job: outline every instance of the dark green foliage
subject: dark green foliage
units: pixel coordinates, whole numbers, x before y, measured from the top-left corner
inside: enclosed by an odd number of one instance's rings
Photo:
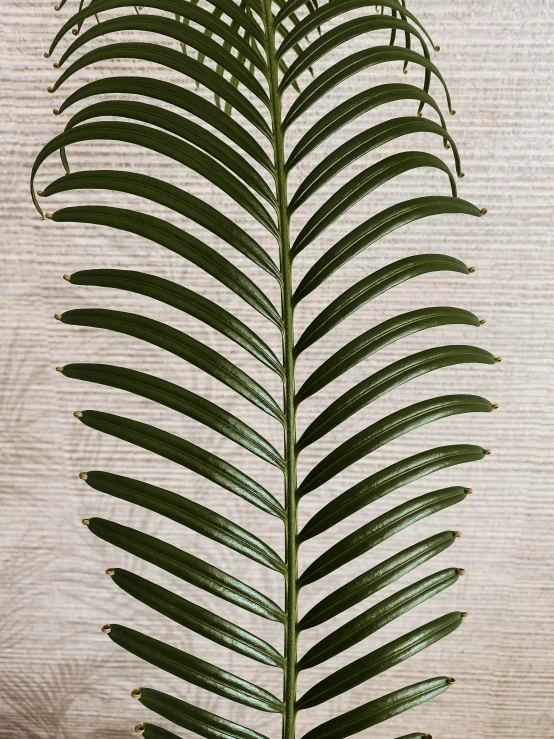
[[[39,154],[31,171],[32,200],[43,215],[37,198],[82,191],[110,191],[113,205],[66,206],[47,216],[57,223],[93,224],[142,237],[195,265],[230,291],[226,307],[186,286],[151,274],[106,268],[82,270],[64,277],[72,284],[136,293],[169,306],[223,334],[281,380],[284,394],[279,399],[229,359],[182,331],[148,317],[108,308],[79,308],[56,316],[65,324],[102,329],[133,337],[183,359],[227,386],[272,419],[262,433],[214,402],[181,386],[134,369],[99,363],[70,364],[58,369],[67,377],[120,389],[170,409],[236,443],[283,474],[284,501],[236,466],[182,437],[113,413],[86,409],[75,414],[83,424],[185,467],[269,514],[286,536],[282,554],[228,517],[170,490],[100,469],[79,475],[94,489],[167,518],[283,576],[286,602],[279,604],[245,582],[185,550],[126,525],[96,517],[84,521],[93,535],[219,598],[284,626],[283,653],[259,636],[152,581],[119,567],[108,570],[114,584],[133,598],[182,627],[283,674],[283,693],[278,697],[254,683],[126,625],[109,624],[103,629],[117,645],[163,670],[215,694],[259,710],[283,714],[283,739],[294,739],[296,712],[321,704],[399,664],[459,628],[465,614],[456,610],[426,622],[336,669],[297,696],[297,674],[334,658],[455,583],[464,570],[444,566],[387,595],[339,627],[333,627],[301,656],[297,654],[299,633],[330,621],[451,547],[460,532],[442,530],[396,553],[335,590],[298,618],[299,592],[417,521],[462,502],[471,490],[458,483],[396,504],[339,541],[333,529],[337,524],[381,498],[439,470],[481,460],[489,451],[464,441],[419,452],[375,472],[322,506],[299,532],[297,512],[301,499],[383,446],[419,427],[457,414],[487,412],[497,407],[478,395],[453,394],[421,399],[371,423],[333,450],[297,482],[297,455],[379,398],[419,376],[464,363],[493,364],[499,360],[483,348],[455,343],[407,354],[348,389],[315,418],[297,440],[296,409],[357,364],[402,338],[438,326],[480,326],[478,316],[458,306],[428,306],[376,323],[335,352],[296,389],[295,362],[302,353],[378,296],[408,280],[433,272],[459,273],[461,279],[474,271],[458,259],[441,253],[417,254],[395,260],[360,280],[328,304],[296,338],[293,313],[303,310],[302,301],[344,265],[379,240],[414,221],[439,214],[482,216],[486,211],[458,197],[456,176],[462,177],[460,155],[430,85],[439,82],[452,115],[449,91],[430,54],[437,50],[423,26],[401,0],[332,0],[202,0],[149,0],[137,7],[132,0],[91,0],[66,21],[52,42],[48,57],[74,33],[55,67],[68,63],[50,92],[98,62],[123,59],[148,61],[196,83],[196,89],[140,75],[101,77],[74,90],[54,113],[61,114],[84,102]],[[145,174],[115,170],[69,171],[68,151],[74,144],[98,141],[137,145],[197,173],[263,226],[264,239],[277,243],[279,261],[240,224],[193,193]],[[453,680],[442,676],[428,678],[370,701],[311,729],[303,739],[343,739],[444,693]],[[417,171],[423,184],[417,196],[376,213],[328,247],[293,287],[293,260],[348,211],[382,185],[408,171]],[[258,732],[152,688],[140,687],[132,692],[142,705],[177,726],[209,739],[267,739]],[[292,148],[285,139],[297,120],[336,86],[372,66],[394,63],[421,69],[423,86],[401,83],[376,84],[327,109]],[[118,195],[125,192],[174,211],[221,239],[261,269],[281,294],[279,309],[255,281],[201,239],[153,215],[118,207]],[[330,137],[364,113],[397,102],[408,102],[414,112],[370,126],[320,157],[294,192],[288,192],[289,174]],[[291,219],[313,195],[362,156],[369,164],[322,202],[292,240]],[[453,169],[433,152],[409,150],[371,161],[368,156],[385,144],[420,132],[452,151]],[[237,295],[282,335],[281,348],[273,347],[233,313],[232,302]],[[332,542],[301,574],[298,569],[298,546],[327,531]],[[43,161],[58,152],[66,173],[35,193],[35,181]],[[439,170],[446,194],[425,194],[423,169]],[[147,739],[180,739],[173,732],[145,721],[136,728]],[[344,54],[320,72],[317,65],[339,46]],[[348,43],[365,34],[369,45],[349,54]],[[113,41],[122,32],[140,33],[141,41]],[[397,739],[428,739],[428,734],[417,731]],[[385,31],[390,43],[374,42]],[[423,117],[428,109],[439,121]],[[283,438],[271,437],[282,426]]]

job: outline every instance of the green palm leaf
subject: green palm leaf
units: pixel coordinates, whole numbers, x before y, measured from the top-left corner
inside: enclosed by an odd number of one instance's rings
[[[227,620],[145,579],[130,572],[117,568],[113,570],[112,579],[117,585],[130,595],[181,625],[215,642],[264,664],[282,668],[283,660],[280,654],[268,643]]]
[[[173,210],[181,215],[188,217],[229,243],[259,266],[279,280],[279,273],[274,263],[258,243],[245,231],[233,225],[232,221],[208,204],[183,190],[161,180],[141,174],[104,170],[93,171],[68,174],[49,184],[43,194],[47,196],[79,189],[103,189],[124,192],[148,199]]]
[[[219,739],[223,736],[227,739],[267,739],[262,734],[185,702],[181,700],[155,690],[146,688],[139,688],[137,697],[141,704],[176,724],[194,733],[209,739]],[[141,727],[146,739],[172,739],[175,735],[164,729],[144,723]]]
[[[348,467],[385,444],[414,429],[437,420],[454,415],[472,412],[489,412],[493,409],[490,402],[478,396],[462,395],[452,395],[433,398],[410,406],[387,416],[373,424],[339,446],[312,469],[298,488],[298,496],[301,497],[321,486]]]
[[[211,102],[190,91],[168,82],[153,78],[137,77],[121,77],[116,76],[94,81],[84,85],[69,95],[58,109],[54,111],[57,116],[76,103],[93,96],[112,93],[124,95],[139,95],[168,103],[193,115],[197,119],[209,124],[217,129],[219,133],[238,146],[271,173],[274,174],[274,165],[258,141],[242,126],[232,120]],[[83,120],[97,111],[97,103],[84,109],[75,114],[68,124],[70,126]],[[167,115],[168,111],[161,107],[157,108],[159,117]],[[118,101],[120,105],[128,106],[128,101]]]
[[[282,412],[273,398],[262,386],[224,357],[195,339],[171,327],[148,318],[124,312],[101,309],[78,309],[61,314],[60,319],[63,323],[101,328],[133,336],[179,356],[222,382],[274,418],[282,421]]]
[[[290,108],[283,122],[284,129],[289,128],[291,124],[301,116],[320,99],[343,81],[364,70],[376,65],[397,61],[411,62],[419,65],[425,69],[424,92],[428,93],[431,80],[432,73],[443,83],[448,107],[451,111],[451,104],[449,92],[437,67],[424,56],[418,53],[396,47],[376,47],[358,52],[338,62],[320,75],[304,89]]]
[[[433,574],[401,590],[394,595],[387,598],[332,632],[309,650],[301,659],[298,665],[299,669],[306,669],[319,664],[331,658],[361,641],[403,614],[456,582],[460,575],[460,570],[450,568]]]
[[[332,593],[311,609],[299,622],[299,629],[311,628],[330,619],[355,605],[384,587],[392,583],[424,562],[440,553],[455,542],[458,532],[445,532],[433,536],[394,555],[388,559],[364,573]],[[396,596],[400,596],[401,590]]]
[[[158,275],[101,266],[64,275],[69,284],[140,295],[177,310],[185,332],[156,319],[109,307],[83,307],[55,315],[64,324],[109,330],[114,343],[124,334],[162,350],[215,378],[273,420],[262,428],[180,384],[146,372],[99,361],[59,366],[63,376],[118,389],[180,414],[183,437],[110,411],[88,410],[74,413],[84,425],[175,463],[271,515],[274,524],[282,527],[282,545],[274,547],[233,520],[231,496],[224,515],[214,510],[207,492],[199,501],[149,482],[98,469],[79,475],[91,489],[146,510],[204,538],[253,561],[283,578],[283,604],[248,584],[248,571],[235,575],[145,531],[94,516],[83,521],[97,538],[239,608],[239,618],[231,620],[131,571],[117,567],[107,570],[116,586],[152,612],[228,650],[282,672],[283,690],[280,698],[257,684],[128,626],[109,624],[102,630],[127,651],[178,678],[231,701],[282,716],[283,739],[296,739],[296,712],[330,700],[410,658],[458,628],[465,613],[454,610],[355,655],[344,667],[330,670],[298,697],[298,674],[345,652],[456,583],[464,569],[445,565],[398,588],[333,629],[324,625],[448,550],[461,534],[450,529],[433,534],[373,564],[321,599],[299,618],[301,591],[414,524],[465,500],[471,489],[457,483],[399,501],[376,517],[366,511],[374,502],[440,470],[482,460],[490,451],[466,439],[411,454],[368,475],[318,508],[299,531],[301,500],[386,444],[430,423],[464,413],[486,413],[498,407],[479,395],[414,396],[404,408],[380,417],[341,444],[332,442],[334,432],[375,401],[420,376],[463,364],[496,365],[500,358],[459,338],[457,326],[478,327],[484,322],[464,307],[427,305],[374,322],[313,369],[299,387],[295,367],[305,351],[385,292],[425,274],[448,272],[457,280],[474,272],[460,258],[438,253],[396,255],[324,305],[301,333],[295,332],[295,316],[304,312],[301,302],[370,246],[416,220],[445,214],[482,217],[487,211],[458,196],[457,178],[463,178],[460,155],[434,88],[442,88],[448,113],[454,114],[446,82],[430,57],[435,45],[424,26],[401,0],[276,0],[147,1],[139,10],[131,0],[83,0],[54,37],[46,57],[60,53],[56,68],[69,63],[49,90],[53,93],[85,73],[94,78],[70,92],[54,111],[58,116],[72,110],[63,130],[39,152],[31,172],[31,195],[40,215],[58,223],[98,226],[161,246],[224,286],[225,301]],[[441,694],[455,681],[433,676],[375,698],[308,731],[304,739],[340,739],[358,733]],[[164,179],[124,168],[82,170],[78,143],[147,149],[169,170],[191,171],[232,206],[211,206],[192,183],[184,189]],[[131,693],[146,708],[183,730],[211,739],[268,739],[255,730],[150,687],[139,687]],[[418,332],[424,346],[385,362],[342,390],[298,433],[298,407],[361,362]],[[265,486],[241,468],[192,442],[190,420],[202,424],[208,434],[230,440],[272,467],[279,480]],[[420,87],[398,80],[374,85],[331,105],[327,93],[368,69],[392,63],[397,71],[413,63],[423,75]],[[418,191],[378,212],[367,205],[374,192],[408,171],[419,181]],[[370,211],[365,220],[311,257],[309,250],[357,204]],[[284,626],[283,651],[239,623],[243,610]],[[229,358],[186,333],[190,317],[230,340]],[[98,76],[95,65],[122,60],[154,65],[156,75]],[[324,437],[331,440],[330,451],[299,481],[298,454]],[[328,531],[327,548],[299,574],[298,546]],[[385,119],[336,144],[332,136],[377,107]],[[83,190],[108,202],[67,205],[44,215],[40,198],[80,197]],[[434,150],[399,149],[381,156],[380,146],[425,133]],[[36,191],[44,161],[59,153],[65,171]],[[135,728],[147,739],[180,739],[172,730],[144,721]],[[321,103],[317,119],[290,146],[289,133],[314,104]],[[335,526],[361,510],[366,518],[357,529],[338,541]],[[261,315],[266,332],[237,315],[235,297]],[[298,633],[319,626],[323,633],[301,657],[298,653]],[[297,214],[324,187],[333,186],[296,228]],[[426,343],[427,330],[441,326],[453,339],[438,345]],[[429,168],[441,172],[440,192],[432,194],[424,188]],[[360,159],[358,172],[336,186],[338,176]],[[218,239],[230,246],[240,265],[218,252]],[[278,397],[258,372],[262,370],[283,387]],[[128,195],[139,199],[142,212],[117,202]],[[191,220],[201,237],[172,222],[175,218]],[[241,370],[236,346],[256,361]],[[300,276],[292,262],[302,253],[308,267]],[[397,739],[430,739],[427,733],[414,730]],[[406,107],[396,118],[388,115],[389,103]],[[384,31],[390,40],[387,46],[374,41]],[[436,149],[439,141],[449,152],[443,160]],[[166,217],[148,212],[152,206],[168,211]],[[422,116],[427,105],[435,120]]]
[[[112,101],[90,106],[73,117],[66,127],[66,133],[72,130],[77,124],[101,116],[117,116],[136,120],[155,126],[178,136],[198,147],[229,169],[241,176],[238,182],[243,181],[271,204],[275,204],[274,195],[265,181],[245,158],[219,138],[196,123],[176,114],[145,103],[129,101]],[[116,133],[130,137],[135,129],[127,127],[111,128],[105,123],[100,126],[84,128],[79,127],[68,143],[74,143],[78,140],[93,140],[95,132],[98,139],[108,139]],[[178,151],[173,151],[174,140],[162,136],[147,128],[148,137],[133,137],[132,143],[146,146],[177,160]],[[185,158],[184,163],[194,169],[193,165],[200,166],[199,162],[189,161]],[[171,145],[167,150],[163,145],[167,141],[171,141]],[[46,150],[51,154],[53,141]],[[78,139],[75,134],[79,134],[82,138]],[[190,154],[190,149],[183,149]]]
[[[421,375],[448,366],[465,363],[495,364],[495,357],[484,350],[469,346],[443,346],[417,353],[400,360],[375,373],[353,387],[335,401],[312,422],[302,435],[296,448],[302,449],[325,435],[358,411],[397,387]]]
[[[79,420],[87,426],[131,443],[177,463],[189,469],[241,497],[268,513],[282,518],[283,510],[279,502],[262,486],[247,475],[222,459],[179,437],[146,424],[112,414],[93,411],[77,412]]]
[[[364,730],[425,702],[437,696],[446,691],[451,683],[450,679],[446,677],[436,677],[409,686],[393,692],[363,705],[326,722],[306,733],[302,739],[341,739]],[[418,734],[414,736],[422,736]]]
[[[406,458],[370,476],[335,498],[333,502],[326,505],[308,521],[298,535],[301,542],[321,533],[340,521],[388,493],[438,470],[459,464],[484,459],[485,453],[482,448],[466,444],[440,447]]]
[[[269,620],[282,621],[284,614],[277,604],[260,592],[240,580],[192,555],[149,535],[101,518],[92,518],[87,520],[88,529],[96,536],[144,560],[149,562],[202,589],[238,606]]]
[[[319,189],[343,169],[357,159],[384,144],[399,137],[415,133],[428,132],[438,134],[448,141],[452,140],[445,128],[425,119],[421,119],[416,116],[394,119],[370,128],[342,145],[320,163],[304,181],[295,194],[289,207],[292,211],[301,205]],[[457,195],[454,179],[442,161],[420,152],[407,152],[395,157],[428,157],[428,166],[437,166],[448,173],[453,195]],[[371,167],[338,191],[343,198],[347,195],[351,196],[350,190],[363,185],[372,168]],[[306,235],[321,216],[319,210],[303,230],[295,242],[295,252],[297,253],[306,246]],[[454,143],[453,148],[456,167],[459,174],[460,166],[458,153]],[[362,191],[361,197],[372,190]],[[392,175],[397,176],[401,171]],[[356,203],[357,197],[351,204]],[[419,166],[426,166],[420,162]],[[329,207],[326,203],[323,208]],[[324,214],[328,216],[324,209]]]
[[[322,578],[356,558],[360,556],[413,523],[448,507],[464,500],[467,495],[467,490],[459,486],[454,486],[429,493],[415,498],[394,508],[366,524],[335,544],[311,563],[301,575],[299,579],[299,585],[303,586]]]
[[[287,171],[291,170],[305,157],[319,146],[335,132],[365,113],[378,107],[389,103],[404,100],[417,100],[430,106],[439,116],[442,129],[446,130],[445,120],[440,107],[432,97],[424,91],[417,87],[401,83],[393,83],[376,86],[365,90],[340,104],[320,118],[302,137],[292,151],[287,161]],[[385,136],[394,137],[395,132],[390,120],[382,127],[376,126],[363,133],[364,140],[371,137],[370,131],[377,133],[381,132]],[[427,126],[434,131],[438,129],[438,125],[428,119],[419,118],[419,126]],[[454,145],[453,139],[448,135],[448,141],[450,145]]]
[[[79,71],[93,64],[112,59],[138,59],[155,63],[189,77],[229,102],[238,110],[261,132],[271,138],[271,133],[264,118],[254,105],[240,92],[223,77],[205,65],[172,49],[160,47],[156,44],[144,43],[127,43],[123,42],[109,45],[87,52],[70,66],[58,79],[49,91],[56,92],[62,84]]]
[[[247,46],[239,35],[231,30],[230,26],[214,14],[191,2],[185,4],[169,0],[147,0],[141,7],[149,9],[157,9],[179,15],[188,22],[192,21],[215,33],[225,40],[232,41],[235,48],[239,49],[255,62],[256,66],[263,71],[267,68],[264,59],[251,48]],[[133,0],[101,0],[80,11],[64,24],[53,40],[48,53],[50,57],[59,43],[74,25],[79,25],[95,14],[106,11],[134,6]],[[257,35],[258,40],[263,39],[259,27],[250,21],[247,15],[243,13],[239,7],[234,6],[228,9],[232,15],[251,33]],[[147,16],[149,21],[156,20],[156,17]],[[131,15],[127,20],[136,20]],[[107,31],[103,30],[97,35],[101,35]],[[94,29],[98,34],[98,26]]]
[[[265,365],[281,376],[284,369],[273,351],[261,338],[244,323],[216,303],[180,285],[153,275],[125,270],[98,270],[84,270],[66,277],[67,281],[80,285],[91,285],[121,289],[147,296],[176,308],[194,317],[218,331],[241,346]]]
[[[277,553],[262,540],[223,516],[215,513],[206,507],[165,489],[141,481],[102,471],[89,471],[80,475],[92,488],[126,501],[130,502],[162,515],[220,543],[270,568],[280,572],[284,572],[284,563]]]
[[[462,624],[463,613],[455,612],[434,620],[391,642],[342,668],[318,683],[309,690],[298,700],[297,705],[299,709],[309,708],[322,703],[346,691],[351,689],[416,654],[449,634]]]
[[[418,219],[440,214],[466,214],[480,217],[481,211],[471,204],[455,197],[439,196],[430,196],[422,198],[416,198],[390,207],[367,220],[344,237],[315,262],[301,281],[293,296],[295,305],[297,304],[319,286],[338,269],[362,251],[391,232]]]
[[[149,215],[129,210],[102,206],[80,206],[72,208],[62,208],[51,217],[58,222],[72,222],[98,224],[134,233],[161,245],[187,259],[216,279],[235,293],[276,326],[281,327],[282,321],[274,306],[268,298],[251,279],[216,251],[195,237],[167,222]],[[90,270],[85,270],[68,277],[68,281],[86,285],[88,279],[98,279],[97,272]]]
[[[114,642],[137,656],[170,673],[200,687],[232,700],[263,711],[278,712],[281,707],[280,701],[269,692],[239,677],[178,649],[126,627],[117,625],[110,625],[110,637]]]

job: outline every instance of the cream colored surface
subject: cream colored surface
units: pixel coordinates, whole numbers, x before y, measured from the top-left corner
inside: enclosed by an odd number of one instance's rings
[[[300,689],[350,660],[439,614],[458,608],[471,616],[454,635],[369,683],[301,716],[299,733],[325,719],[410,682],[440,674],[455,675],[458,683],[442,697],[365,733],[376,739],[389,739],[414,731],[427,731],[438,739],[547,739],[554,736],[554,596],[552,586],[553,307],[554,303],[552,71],[553,3],[414,1],[409,3],[443,49],[436,59],[450,86],[457,115],[447,121],[461,151],[465,179],[460,184],[460,195],[490,210],[486,218],[445,217],[419,222],[387,237],[346,266],[297,310],[299,331],[337,293],[376,268],[409,254],[431,251],[449,253],[477,267],[473,276],[436,274],[402,285],[363,309],[302,356],[298,369],[300,380],[348,339],[388,316],[430,304],[466,307],[488,320],[480,330],[456,327],[407,338],[354,369],[301,408],[300,427],[354,382],[395,359],[429,345],[473,342],[503,356],[500,366],[445,369],[400,388],[315,445],[301,459],[301,475],[337,443],[393,409],[435,394],[473,391],[501,404],[496,414],[437,422],[386,447],[306,498],[300,510],[304,521],[328,499],[370,472],[411,453],[443,443],[469,441],[493,449],[485,461],[443,472],[395,493],[302,548],[303,565],[340,536],[410,496],[450,484],[473,486],[475,494],[462,504],[419,523],[301,594],[301,611],[360,571],[433,532],[459,528],[464,534],[455,546],[405,579],[405,583],[447,565],[466,567],[467,574],[458,584],[333,661],[302,675]],[[57,74],[42,56],[61,21],[47,0],[3,0],[2,17],[1,213],[2,217],[1,368],[1,603],[0,738],[5,739],[119,739],[150,714],[129,697],[134,685],[159,687],[277,738],[279,719],[222,700],[163,674],[122,651],[99,632],[102,623],[118,621],[160,637],[279,692],[279,675],[172,625],[119,591],[103,573],[108,566],[127,566],[281,644],[280,629],[165,575],[92,537],[79,520],[96,514],[135,526],[178,544],[280,599],[279,577],[172,523],[91,491],[77,476],[82,469],[105,469],[161,484],[223,512],[279,548],[282,544],[279,522],[187,471],[83,427],[70,413],[83,408],[116,411],[178,433],[227,458],[277,492],[280,477],[248,453],[185,418],[123,393],[66,380],[53,369],[66,362],[96,360],[141,369],[177,382],[216,401],[277,440],[278,428],[223,386],[171,356],[126,337],[58,324],[52,314],[74,307],[99,306],[132,310],[164,320],[206,341],[279,393],[276,380],[223,338],[187,316],[133,295],[69,286],[61,274],[95,266],[144,270],[176,280],[227,305],[278,348],[278,337],[262,319],[191,265],[140,238],[106,229],[41,222],[31,205],[27,185],[34,154],[68,121],[50,114],[64,96],[45,93]],[[131,146],[79,146],[69,155],[74,167],[126,167],[168,177],[241,219],[243,215],[198,178]],[[390,203],[424,193],[447,192],[443,175],[419,171],[390,182],[332,228],[298,260],[297,275],[353,225]],[[368,72],[357,85],[403,79],[398,68]],[[227,246],[208,239],[269,290],[268,281]],[[69,202],[115,202],[106,194],[84,194],[47,204],[51,210]],[[435,138],[413,138],[402,147],[424,147],[451,160]],[[53,156],[39,174],[38,187],[61,174],[60,162]],[[293,177],[293,186],[337,140],[327,142]],[[341,136],[347,137],[380,118],[381,111],[354,122]],[[319,106],[304,119],[296,138],[322,114]],[[327,632],[329,623],[302,639],[302,649]],[[63,94],[96,74],[89,70],[64,86]],[[373,160],[374,155],[348,169],[351,175]],[[120,72],[141,66],[112,65]],[[443,103],[442,91],[435,84],[433,94]],[[355,89],[334,93],[333,102]],[[146,202],[132,206],[155,212]],[[407,81],[421,79],[411,69]],[[394,143],[377,155],[394,152]]]

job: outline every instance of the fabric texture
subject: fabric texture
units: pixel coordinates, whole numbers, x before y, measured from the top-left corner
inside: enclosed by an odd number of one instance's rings
[[[435,59],[450,87],[457,116],[446,121],[460,149],[465,178],[459,182],[460,196],[488,209],[485,219],[452,216],[423,220],[386,237],[349,263],[297,309],[297,335],[334,296],[371,271],[412,253],[448,253],[477,268],[472,276],[438,273],[412,280],[375,300],[307,351],[298,364],[299,383],[348,340],[385,318],[428,305],[452,305],[472,310],[488,321],[481,327],[443,327],[404,339],[351,370],[300,408],[300,429],[350,386],[389,362],[430,345],[473,342],[504,358],[498,366],[471,365],[440,370],[397,389],[309,448],[300,458],[301,477],[332,448],[383,415],[417,400],[453,392],[477,393],[501,405],[495,413],[460,417],[431,424],[385,447],[305,498],[300,513],[302,521],[359,479],[403,457],[443,443],[469,442],[493,449],[482,462],[443,471],[400,490],[301,547],[302,568],[338,538],[411,496],[457,483],[475,489],[465,502],[420,522],[301,593],[300,613],[365,569],[432,533],[455,528],[463,533],[454,546],[404,579],[402,586],[445,566],[464,567],[467,574],[454,586],[327,664],[301,674],[299,694],[331,671],[436,616],[458,609],[471,614],[453,635],[349,693],[300,714],[298,736],[324,720],[402,686],[435,675],[453,675],[458,682],[442,697],[366,732],[376,739],[387,739],[425,730],[438,739],[515,739],[523,734],[542,739],[553,737],[554,631],[551,546],[554,523],[552,500],[554,277],[552,199],[554,194],[552,54],[554,7],[548,0],[445,3],[416,0],[408,4],[443,48]],[[51,96],[45,90],[59,74],[43,56],[60,25],[78,5],[73,0],[57,15],[47,0],[4,0],[2,25],[1,208],[2,226],[1,354],[0,619],[0,738],[5,739],[117,739],[130,735],[136,722],[155,718],[129,696],[135,686],[156,687],[277,738],[280,718],[228,702],[164,674],[120,649],[101,633],[102,623],[118,622],[166,640],[279,693],[280,675],[176,626],[123,593],[103,574],[107,567],[125,567],[150,578],[254,631],[281,647],[281,627],[226,604],[92,537],[79,520],[93,514],[134,526],[173,543],[240,577],[279,601],[283,594],[279,576],[165,519],[91,490],[77,475],[82,470],[103,469],[161,485],[219,510],[282,551],[280,522],[184,469],[82,426],[71,412],[88,408],[120,413],[177,433],[226,458],[280,496],[280,474],[244,450],[185,417],[123,392],[67,380],[54,367],[75,361],[97,361],[139,369],[170,380],[221,404],[280,444],[279,426],[211,377],[140,341],[103,331],[60,325],[52,315],[76,307],[106,307],[133,311],[165,321],[206,342],[258,378],[279,398],[279,379],[217,333],[177,311],[132,294],[68,285],[61,276],[79,269],[102,267],[142,270],[180,282],[232,309],[278,350],[279,336],[266,321],[191,264],[136,236],[103,228],[40,221],[27,192],[31,165],[39,149],[63,128],[71,113],[58,118],[50,112],[72,90],[109,69],[105,64],[84,71]],[[94,144],[71,148],[68,161],[77,169],[123,167],[165,178],[193,192],[245,224],[276,255],[262,229],[201,178],[135,146]],[[405,198],[448,191],[443,173],[419,171],[400,177],[369,196],[311,245],[294,264],[296,282],[317,256],[368,215]],[[421,82],[419,72],[388,65],[339,88],[306,115],[291,134],[290,146],[332,105],[368,85],[384,80]],[[371,162],[396,150],[424,148],[453,162],[436,137],[420,136],[390,144],[355,163],[299,213],[295,231],[336,186]],[[381,110],[360,118],[303,162],[291,176],[291,191],[326,152],[385,114]],[[277,303],[275,284],[230,247],[212,237],[209,242],[253,277]],[[70,203],[114,203],[114,195],[90,192],[53,198],[49,211]],[[301,652],[341,622],[368,607],[367,602],[302,636]],[[59,158],[52,155],[38,174],[37,188],[63,174]],[[123,62],[110,65],[110,73],[148,72],[147,64]],[[160,214],[153,205],[117,195],[117,203]],[[435,82],[432,92],[443,106],[443,92]],[[414,112],[397,104],[396,115]],[[398,583],[369,602],[396,591]]]

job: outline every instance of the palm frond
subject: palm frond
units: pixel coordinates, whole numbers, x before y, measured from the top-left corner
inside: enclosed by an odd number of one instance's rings
[[[66,45],[54,67],[66,67],[49,90],[53,93],[101,61],[136,60],[154,65],[158,75],[101,76],[73,90],[54,112],[59,116],[83,103],[37,157],[31,173],[31,195],[40,215],[58,223],[95,225],[146,239],[199,268],[221,285],[230,304],[197,293],[190,286],[139,271],[106,268],[84,269],[63,277],[72,285],[101,287],[141,295],[180,312],[185,325],[190,316],[237,345],[282,384],[282,399],[277,399],[257,377],[205,343],[157,319],[111,308],[77,308],[55,316],[64,324],[111,331],[172,354],[217,380],[271,419],[262,432],[212,399],[147,372],[105,363],[73,363],[57,369],[66,377],[122,390],[179,414],[186,427],[190,419],[247,451],[283,475],[283,491],[271,491],[239,467],[187,439],[134,418],[92,409],[74,413],[82,424],[181,466],[267,513],[284,534],[281,552],[229,518],[170,489],[105,470],[90,470],[79,475],[94,490],[151,511],[283,576],[286,597],[281,605],[236,576],[175,545],[124,524],[93,516],[83,521],[94,536],[226,602],[284,627],[283,652],[254,632],[127,569],[109,568],[114,585],[172,622],[256,662],[283,672],[282,696],[127,625],[107,624],[102,630],[123,649],[169,673],[227,700],[283,716],[283,739],[295,739],[297,712],[323,703],[405,661],[460,628],[465,612],[454,610],[427,621],[334,670],[297,696],[297,673],[327,662],[456,583],[464,569],[445,566],[399,589],[321,637],[300,657],[298,634],[332,620],[450,548],[461,534],[454,530],[438,531],[363,571],[298,616],[300,592],[410,526],[464,501],[472,491],[461,483],[435,489],[398,503],[339,540],[335,526],[378,500],[440,470],[483,460],[490,450],[466,440],[421,451],[377,470],[321,507],[299,531],[298,508],[304,498],[394,440],[428,424],[466,413],[487,413],[498,407],[479,395],[453,393],[413,400],[336,445],[298,481],[298,457],[305,449],[353,419],[376,400],[423,375],[464,364],[494,365],[500,360],[484,349],[456,341],[404,355],[341,392],[297,437],[297,410],[348,370],[401,339],[435,327],[481,326],[476,314],[455,305],[419,307],[375,324],[334,352],[297,389],[295,364],[306,350],[381,294],[421,275],[444,272],[466,277],[474,270],[453,256],[432,252],[393,259],[331,300],[297,337],[293,320],[305,299],[371,245],[419,219],[446,214],[482,217],[487,211],[459,197],[456,177],[463,177],[460,155],[431,85],[442,88],[448,113],[454,114],[447,85],[430,54],[439,49],[404,1],[340,0],[320,4],[315,0],[148,0],[138,8],[132,0],[83,0],[54,37],[47,58]],[[82,170],[73,162],[73,145],[98,142],[138,146],[172,165],[190,169],[235,208],[233,218],[198,195],[158,177],[125,169]],[[312,728],[302,739],[342,739],[391,718],[445,692],[454,680],[438,675],[392,691]],[[132,691],[144,707],[181,728],[209,739],[268,739],[254,730],[148,686]],[[420,68],[423,84],[379,83],[325,109],[291,148],[286,140],[295,123],[337,86],[371,67],[399,63]],[[309,248],[359,202],[407,171],[423,183],[417,193],[372,215],[312,260]],[[335,145],[333,136],[364,114],[392,104],[417,103],[417,114],[388,118]],[[451,152],[454,168],[432,151],[405,150],[378,158],[380,147],[424,132]],[[83,192],[107,192],[114,204],[67,205],[45,215],[38,199]],[[120,193],[166,209],[204,230],[202,239],[158,215],[119,206]],[[307,202],[363,157],[363,167],[316,206],[293,237],[292,223]],[[234,313],[237,296],[280,334],[280,349]],[[299,573],[298,546],[326,532],[330,546]],[[58,152],[65,172],[37,192],[34,188],[44,162]],[[147,739],[179,739],[173,732],[144,721],[136,727]],[[442,174],[443,194],[426,194],[424,173],[430,169]],[[212,238],[223,242],[248,265],[238,267],[212,245]],[[300,252],[311,265],[298,281],[292,264]],[[277,308],[260,274],[281,294]],[[426,739],[428,734],[416,730],[398,739]],[[139,41],[118,40],[121,33],[138,35]],[[305,166],[309,155],[316,155],[316,165]],[[343,55],[345,44],[359,47]],[[422,116],[426,107],[437,120]]]

